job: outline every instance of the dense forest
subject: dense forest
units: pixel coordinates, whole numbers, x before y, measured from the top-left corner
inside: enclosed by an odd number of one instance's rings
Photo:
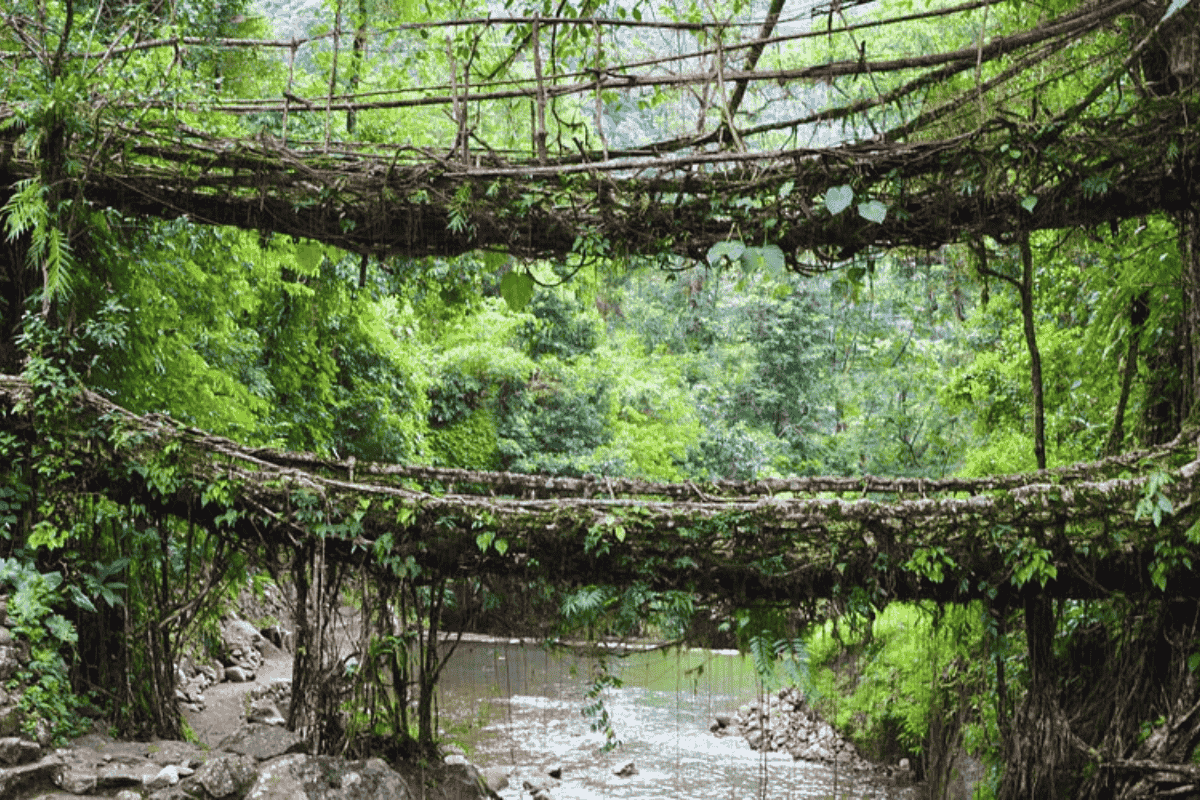
[[[899,0],[790,9],[784,2],[522,4],[333,2],[288,6],[212,0],[165,3],[21,0],[0,13],[0,194],[5,242],[0,258],[0,371],[29,380],[35,393],[0,426],[0,583],[16,633],[32,643],[31,659],[6,688],[25,690],[11,727],[51,724],[59,738],[77,734],[87,708],[127,735],[179,733],[178,713],[164,706],[179,651],[200,646],[240,591],[309,574],[286,557],[75,479],[96,430],[79,429],[71,399],[84,387],[147,419],[162,418],[252,447],[306,453],[321,459],[678,483],[816,476],[982,477],[1072,465],[1168,442],[1195,428],[1200,212],[1194,192],[1198,9],[1185,1],[1128,3],[1109,13],[1076,1],[969,3],[940,20],[940,4]],[[398,600],[377,611],[403,619],[387,659],[446,622],[504,629],[526,619],[535,598],[543,635],[574,632],[741,646],[769,678],[775,652],[811,652],[805,682],[843,700],[835,719],[869,753],[920,758],[934,794],[944,789],[946,754],[965,748],[991,766],[987,796],[1140,796],[1152,766],[1200,760],[1196,591],[1163,577],[1196,556],[1200,533],[1194,525],[1159,543],[1146,566],[1144,595],[1053,601],[1035,592],[1057,575],[1040,550],[1012,554],[1012,583],[1029,589],[1021,605],[902,605],[856,586],[800,607],[713,605],[608,586],[519,585],[473,577],[425,585],[394,564]],[[405,202],[446,213],[422,218],[410,254],[353,217],[301,236],[293,223],[342,191],[334,166],[304,166],[280,141],[392,145],[500,170],[520,152],[549,165],[547,141],[574,159],[661,157],[647,142],[682,141],[742,153],[754,132],[758,150],[904,140],[913,147],[977,137],[978,164],[920,154],[922,174],[864,159],[817,190],[764,169],[732,197],[706,200],[704,229],[690,228],[683,185],[556,229],[562,207],[635,189],[564,173],[522,192],[493,177],[467,189],[412,182]],[[364,688],[395,735],[430,744],[428,697],[438,665],[403,666],[395,655],[387,689]],[[712,67],[707,82],[600,91],[603,47],[642,65],[693,46]],[[1102,17],[1070,44],[1016,52],[1053,20]],[[179,476],[165,461],[131,459],[127,473],[166,497]],[[259,182],[269,156],[299,175],[282,212]],[[627,21],[602,45],[598,26],[576,25],[539,44],[539,17]],[[454,104],[374,102],[396,85],[437,86]],[[596,91],[549,102],[542,76],[558,69],[558,84],[593,70]],[[505,34],[432,24],[501,13],[525,20]],[[1157,475],[1136,515],[1159,523],[1176,512]],[[744,43],[777,37],[768,84],[747,83],[762,55]],[[912,77],[932,57],[967,48],[956,71]],[[823,246],[797,247],[803,214],[829,238]],[[892,71],[853,70],[880,52],[902,60]],[[1136,123],[1149,138],[1120,141],[1105,124]],[[847,66],[838,75],[792,76],[807,63]],[[203,502],[221,505],[236,486],[206,484]],[[655,214],[674,203],[676,234],[658,230]],[[493,87],[484,108],[469,109],[468,90]],[[856,659],[855,682],[822,666]],[[933,580],[943,554],[910,565]],[[422,705],[409,727],[407,679]],[[505,231],[530,224],[528,251]],[[836,35],[877,24],[877,40]],[[310,521],[324,536],[337,526],[314,510]],[[173,136],[204,142],[182,157]],[[215,173],[234,149],[245,162]],[[945,217],[955,236],[928,222]]]

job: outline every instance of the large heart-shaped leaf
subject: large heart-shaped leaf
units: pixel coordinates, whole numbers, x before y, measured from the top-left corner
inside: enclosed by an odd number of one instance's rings
[[[747,247],[741,255],[742,268],[744,273],[755,271],[765,271],[782,275],[786,268],[784,255],[781,249],[775,245],[765,245],[761,247]]]
[[[743,243],[739,241],[722,241],[714,244],[709,250],[707,254],[707,259],[710,265],[715,265],[724,258],[728,258],[731,261],[737,260],[743,254],[745,247]]]
[[[309,241],[295,243],[294,249],[295,261],[300,274],[308,276],[315,276],[323,260],[324,254],[324,248],[321,244]]]
[[[828,189],[825,196],[825,204],[827,208],[832,215],[837,215],[847,208],[852,203],[854,195],[852,188],[848,185],[843,185]]]
[[[858,205],[858,212],[861,217],[877,224],[881,224],[886,217],[888,207],[880,201],[876,200],[872,200]]]
[[[521,311],[530,300],[534,290],[534,279],[526,272],[509,271],[500,281],[500,293],[510,309],[516,312]]]

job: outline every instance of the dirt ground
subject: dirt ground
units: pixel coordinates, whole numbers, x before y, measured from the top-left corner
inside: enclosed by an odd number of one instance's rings
[[[184,711],[185,720],[195,733],[200,743],[214,748],[221,740],[237,731],[244,721],[249,704],[245,696],[256,687],[269,685],[276,679],[290,679],[292,675],[293,659],[291,654],[281,650],[268,642],[262,646],[263,663],[253,682],[242,683],[224,682],[210,686],[204,691],[205,709],[199,712]]]

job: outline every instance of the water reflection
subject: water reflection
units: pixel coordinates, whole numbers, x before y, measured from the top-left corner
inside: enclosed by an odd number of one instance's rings
[[[606,689],[602,697],[621,745],[615,752],[601,753],[606,738],[581,713],[596,661],[563,651],[549,652],[537,646],[503,643],[462,642],[442,675],[439,703],[444,727],[454,726],[473,745],[473,759],[481,765],[513,768],[512,785],[499,794],[508,800],[528,797],[521,782],[543,780],[549,769],[560,766],[563,780],[552,792],[557,800],[612,798],[695,800],[766,798],[889,798],[892,787],[822,765],[794,760],[786,753],[756,753],[739,736],[715,737],[707,728],[717,712],[730,711],[756,698],[758,689],[751,663],[737,654],[698,650],[642,653],[609,662],[625,683],[621,689]],[[612,771],[631,760],[639,771],[628,779],[615,776]]]

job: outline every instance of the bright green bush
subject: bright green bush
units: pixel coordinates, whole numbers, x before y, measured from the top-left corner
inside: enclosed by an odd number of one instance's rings
[[[60,572],[41,573],[31,565],[15,558],[0,560],[0,587],[8,587],[12,594],[8,603],[9,622],[14,634],[29,644],[30,658],[4,688],[21,696],[18,707],[24,733],[31,737],[36,736],[38,721],[42,720],[48,725],[52,738],[57,742],[85,733],[90,722],[79,711],[85,700],[75,694],[71,685],[67,663],[61,654],[72,650],[78,638],[75,627],[55,609],[63,603],[62,592],[63,578]]]
[[[819,711],[841,731],[868,757],[894,759],[897,753],[918,757],[925,749],[931,715],[946,710],[946,689],[975,658],[983,634],[982,617],[974,608],[948,607],[938,616],[929,608],[918,605],[893,603],[877,615],[873,623],[847,627],[847,618],[826,623],[807,637],[813,687],[810,693]]]
[[[464,419],[444,428],[430,430],[427,439],[428,449],[436,465],[473,469],[490,470],[499,468],[498,436],[494,414],[489,408],[481,408],[470,412]]]

